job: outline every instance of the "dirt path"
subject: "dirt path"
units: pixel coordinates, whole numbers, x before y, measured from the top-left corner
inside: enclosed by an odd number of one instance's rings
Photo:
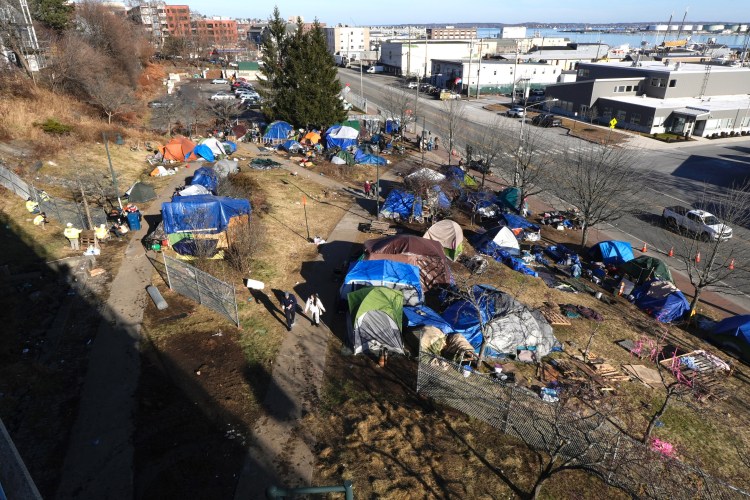
[[[151,282],[152,268],[141,241],[149,229],[144,222],[140,231],[134,231],[125,252],[125,257],[118,273],[113,282],[109,299],[102,309],[101,322],[90,353],[88,370],[85,378],[76,420],[73,428],[57,494],[57,498],[133,498],[133,438],[136,403],[135,396],[139,381],[141,326],[145,304],[148,299],[145,289]],[[179,170],[164,189],[163,194],[142,211],[143,216],[159,214],[162,201],[168,201],[175,188],[194,172],[192,168]],[[105,243],[102,251],[108,251]]]

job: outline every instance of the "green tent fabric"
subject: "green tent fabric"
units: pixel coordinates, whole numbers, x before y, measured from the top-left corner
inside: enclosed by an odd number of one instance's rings
[[[347,126],[353,128],[359,132],[361,132],[361,126],[359,120],[348,120],[344,121],[337,125]]]
[[[154,188],[149,184],[141,182],[136,182],[131,188],[128,193],[128,201],[132,203],[141,203],[156,199],[156,194]]]
[[[520,190],[515,187],[508,187],[498,193],[499,198],[502,200],[506,207],[512,210],[517,210],[519,207]]]
[[[635,283],[640,284],[653,279],[657,279],[674,283],[671,273],[668,267],[664,262],[657,258],[648,256],[642,256],[624,263],[619,266],[620,272],[628,275],[633,279]]]
[[[399,291],[383,287],[366,287],[349,293],[347,297],[350,319],[348,323],[350,343],[355,355],[364,352],[376,352],[386,347],[389,351],[404,354],[404,349],[401,334],[403,310],[403,294]]]
[[[346,164],[349,165],[355,165],[355,160],[354,155],[353,155],[349,152],[345,150],[341,150],[335,155],[338,157],[344,160],[345,160]]]
[[[472,188],[475,188],[479,186],[478,182],[468,173],[467,172],[464,176],[463,182],[464,186]]]

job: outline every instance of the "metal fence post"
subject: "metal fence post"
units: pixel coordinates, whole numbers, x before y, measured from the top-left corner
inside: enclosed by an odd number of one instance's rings
[[[198,274],[199,270],[195,269],[194,275],[195,277],[196,290],[198,295],[198,300],[199,304],[202,304],[202,298],[200,289],[200,285],[198,277]]]
[[[166,259],[167,259],[166,255],[162,252],[163,260],[165,266],[165,270],[167,277],[167,282],[170,289],[171,290],[173,289],[169,273],[169,266]]]
[[[240,328],[240,322],[239,318],[237,301],[236,296],[236,290],[234,286],[232,286],[235,314],[235,321],[238,328]]]

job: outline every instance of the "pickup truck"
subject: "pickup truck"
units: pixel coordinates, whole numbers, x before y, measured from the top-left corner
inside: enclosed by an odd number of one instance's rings
[[[724,241],[732,238],[732,229],[728,226],[720,221],[717,217],[710,213],[702,210],[685,208],[680,206],[667,207],[663,210],[662,217],[667,226],[677,229],[682,229],[698,236],[705,241]]]

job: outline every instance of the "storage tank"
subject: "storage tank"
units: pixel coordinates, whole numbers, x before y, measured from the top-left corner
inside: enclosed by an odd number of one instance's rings
[[[712,32],[719,32],[724,30],[724,25],[722,24],[712,24],[710,25],[704,25],[704,27],[705,31]]]
[[[647,30],[650,31],[667,31],[668,29],[668,25],[664,24],[659,24],[655,25],[649,25]]]
[[[740,24],[732,24],[730,25],[726,25],[725,28],[726,30],[730,30],[731,32],[735,32],[739,31]]]

